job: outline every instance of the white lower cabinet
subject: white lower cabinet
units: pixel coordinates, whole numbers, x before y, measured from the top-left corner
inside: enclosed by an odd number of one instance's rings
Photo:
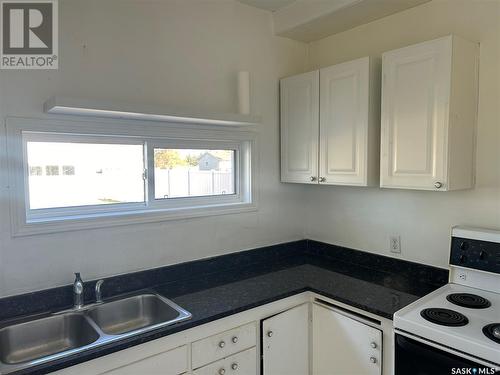
[[[178,348],[143,359],[112,370],[104,372],[103,374],[110,375],[136,375],[140,374],[149,375],[177,375],[185,373],[188,368],[187,346],[185,345]]]
[[[306,292],[187,330],[154,340],[70,367],[54,372],[58,375],[178,375],[182,374],[199,375],[382,375],[382,329],[385,335],[386,347],[390,347],[392,322],[380,317],[380,326],[373,327],[371,321],[379,320],[370,313],[366,323],[356,316],[364,313],[355,309],[351,317],[347,311],[351,308],[343,305],[330,307],[331,302],[320,300],[312,293]],[[390,350],[385,350],[384,375],[392,375]]]
[[[213,363],[197,369],[193,371],[193,375],[258,375],[258,359],[255,347],[233,355]]]
[[[234,328],[197,341],[192,344],[192,360],[193,368],[197,368],[205,365],[238,352],[255,346],[256,344],[257,330],[255,322],[240,327]]]
[[[178,348],[162,353],[149,357],[103,373],[107,375],[176,375],[185,373],[188,369],[188,361],[187,346],[185,345]]]
[[[313,303],[312,314],[312,371],[313,375],[380,375],[382,371],[382,331],[354,319],[332,309]]]
[[[309,340],[310,304],[303,304],[262,321],[263,367],[263,375],[306,375],[310,373],[309,368]]]

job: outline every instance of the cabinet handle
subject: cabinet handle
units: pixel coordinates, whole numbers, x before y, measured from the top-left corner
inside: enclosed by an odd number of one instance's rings
[[[375,357],[370,357],[370,362],[375,363],[373,364],[377,363],[377,358]]]
[[[313,182],[317,180],[318,179],[314,176],[311,176],[310,179],[311,182]]]
[[[439,182],[435,182],[435,183],[434,185],[436,189],[440,189],[443,185],[443,183]]]
[[[237,336],[233,336],[231,341],[236,344],[238,341],[238,337]]]
[[[238,365],[237,363],[233,363],[231,366],[231,369],[235,371],[238,369]]]
[[[371,341],[370,346],[375,349],[376,347],[377,349],[377,343],[376,342],[372,342]]]
[[[272,337],[273,335],[273,331],[268,331],[267,334],[268,337]]]
[[[220,348],[224,348],[225,346],[225,342],[224,341],[220,341],[218,345]]]
[[[320,177],[319,180],[319,182],[326,182],[326,178],[324,177]]]
[[[224,368],[221,368],[218,370],[218,374],[220,375],[224,375],[225,373],[226,372]]]

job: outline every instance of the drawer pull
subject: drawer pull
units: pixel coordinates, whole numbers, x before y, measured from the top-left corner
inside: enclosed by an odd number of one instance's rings
[[[220,375],[224,375],[225,373],[226,372],[224,368],[221,368],[218,370],[218,374]]]
[[[220,341],[218,345],[220,348],[224,348],[225,346],[225,342],[224,341]]]
[[[238,368],[238,364],[237,363],[233,363],[231,366],[232,370],[236,371]]]
[[[236,344],[238,341],[238,337],[237,336],[233,336],[231,341]]]

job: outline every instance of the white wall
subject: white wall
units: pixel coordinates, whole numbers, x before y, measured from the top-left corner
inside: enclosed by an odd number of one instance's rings
[[[229,252],[308,237],[345,246],[388,255],[389,235],[398,234],[402,236],[403,258],[444,267],[447,263],[450,227],[454,224],[468,224],[500,228],[500,50],[500,3],[496,0],[438,0],[307,45],[273,36],[270,13],[227,0],[60,0],[60,69],[56,71],[0,71],[0,117],[11,116],[42,117],[41,105],[49,96],[58,95],[153,104],[216,112],[234,112],[236,108],[236,72],[248,69],[252,75],[252,112],[263,115],[264,121],[260,128],[260,207],[259,212],[19,238],[10,237],[6,160],[3,133],[0,140],[0,297],[67,284],[73,280],[72,272],[81,271],[86,280],[181,262]],[[438,193],[346,187],[308,187],[279,183],[278,100],[278,78],[367,55],[379,55],[384,51],[445,35],[450,33],[481,42],[480,93],[476,189],[470,191]]]
[[[41,104],[52,95],[57,95],[153,104],[216,112],[235,112],[237,107],[236,92],[236,77],[239,70],[250,70],[252,79],[252,110],[264,118],[260,129],[260,206],[258,212],[205,218],[19,238],[10,238],[4,134],[1,139],[0,242],[0,297],[72,283],[74,271],[81,271],[85,280],[181,262],[234,251],[303,238],[303,219],[299,203],[303,187],[279,184],[278,104],[278,78],[305,70],[307,45],[273,36],[270,13],[229,0],[60,0],[60,58],[58,71],[0,71],[0,116],[19,116],[42,117]]]
[[[480,61],[480,91],[477,142],[477,184],[474,190],[455,192],[423,192],[369,188],[337,187],[308,187],[306,205],[308,213],[307,237],[349,247],[389,255],[389,235],[401,234],[402,258],[438,266],[446,267],[448,259],[450,231],[451,225],[462,224],[500,228],[500,16],[500,2],[496,0],[435,0],[428,3],[310,44],[309,69],[314,69],[369,55],[380,56],[382,52],[453,33],[481,44]]]

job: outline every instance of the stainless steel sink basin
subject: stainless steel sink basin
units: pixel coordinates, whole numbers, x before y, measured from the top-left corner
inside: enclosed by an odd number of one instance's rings
[[[183,311],[181,311],[168,301],[154,294],[142,294],[98,305],[90,309],[88,314],[104,332],[109,335],[117,335],[126,333],[147,327],[152,327],[176,320],[178,317],[182,317]]]
[[[69,313],[67,314],[54,316],[9,326],[0,330],[0,361],[6,364],[17,364],[32,361],[39,358],[51,356],[55,354],[91,344],[99,339],[99,334],[84,315]]]
[[[57,359],[62,358],[145,332],[174,324],[191,318],[191,314],[171,301],[152,292],[147,292],[114,299],[110,301],[56,313],[46,317],[0,327],[0,374],[6,374]]]

